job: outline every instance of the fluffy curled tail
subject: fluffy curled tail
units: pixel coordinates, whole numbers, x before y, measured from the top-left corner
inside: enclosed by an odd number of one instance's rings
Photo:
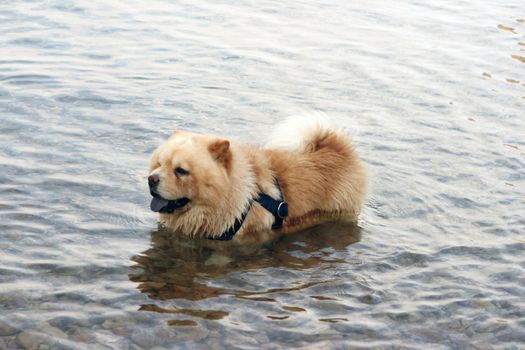
[[[289,117],[281,123],[277,125],[273,133],[271,134],[266,146],[273,148],[283,148],[292,151],[303,153],[313,152],[323,147],[326,143],[327,139],[331,136],[341,135],[343,133],[333,126],[328,118],[322,115],[315,115],[310,117],[296,116]]]

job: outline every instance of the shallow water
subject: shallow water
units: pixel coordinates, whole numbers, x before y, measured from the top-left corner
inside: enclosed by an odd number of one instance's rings
[[[442,1],[433,5],[415,1],[401,4],[302,1],[291,4],[276,1],[207,3],[154,1],[62,1],[2,2],[0,11],[0,348],[81,349],[192,349],[312,347],[323,348],[525,348],[525,11],[521,0],[493,3]],[[157,217],[148,210],[149,200],[145,177],[150,152],[175,129],[221,134],[246,142],[262,142],[271,126],[290,114],[324,112],[349,131],[371,173],[371,192],[359,226],[325,225],[264,246],[233,251],[204,243],[173,239],[157,227]]]

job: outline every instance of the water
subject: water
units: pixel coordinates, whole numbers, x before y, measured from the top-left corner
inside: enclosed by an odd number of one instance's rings
[[[444,1],[434,4],[416,1],[402,3],[329,1],[265,2],[71,1],[1,2],[0,17],[0,349],[168,349],[277,348],[300,347],[327,348],[525,348],[525,14],[522,0],[489,3]],[[175,129],[221,134],[246,142],[263,141],[271,126],[290,114],[324,112],[350,132],[371,174],[371,192],[358,227],[327,225],[261,247],[238,249],[174,239],[157,227],[157,216],[150,212],[145,176],[150,152]]]

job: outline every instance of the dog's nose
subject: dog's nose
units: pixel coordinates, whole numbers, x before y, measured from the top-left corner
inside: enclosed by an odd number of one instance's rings
[[[150,175],[148,178],[148,183],[150,187],[156,187],[159,183],[159,177],[156,175]]]

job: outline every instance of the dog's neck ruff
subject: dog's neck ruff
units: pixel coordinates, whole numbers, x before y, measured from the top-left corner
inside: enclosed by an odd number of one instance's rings
[[[274,216],[274,222],[272,226],[272,230],[280,229],[282,227],[283,221],[288,215],[288,205],[284,200],[282,191],[278,181],[275,181],[279,193],[279,197],[277,200],[264,193],[259,193],[258,197],[251,199],[247,208],[242,214],[240,218],[237,218],[232,226],[218,237],[209,237],[209,239],[214,240],[227,241],[232,239],[242,226],[251,208],[253,201],[257,202]]]

